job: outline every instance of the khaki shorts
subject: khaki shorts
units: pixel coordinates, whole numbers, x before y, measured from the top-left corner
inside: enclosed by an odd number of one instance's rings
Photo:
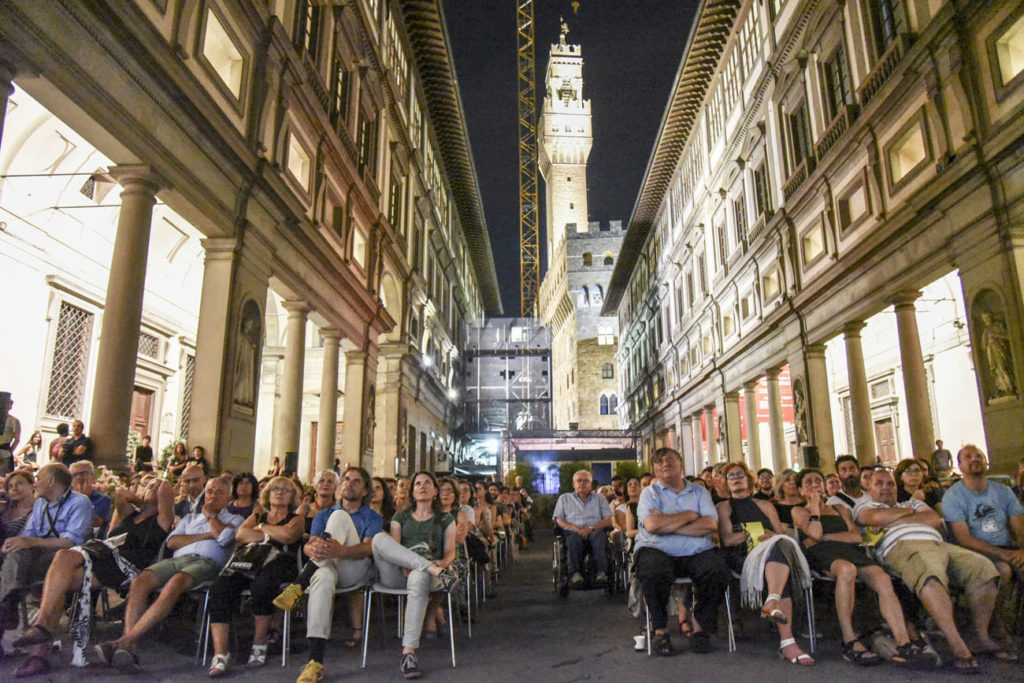
[[[949,593],[950,577],[958,588],[969,594],[984,584],[998,577],[999,573],[989,559],[980,554],[961,547],[942,542],[927,540],[905,540],[897,543],[886,555],[883,562],[884,566],[897,572],[905,584],[920,596],[920,592],[930,579],[938,580]]]
[[[158,582],[157,588],[164,586],[175,574],[182,573],[189,575],[194,579],[195,585],[214,580],[223,568],[212,560],[197,554],[189,554],[178,557],[167,558],[146,568],[157,576]]]

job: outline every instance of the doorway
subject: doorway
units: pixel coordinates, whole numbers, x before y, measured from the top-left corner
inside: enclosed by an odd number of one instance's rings
[[[874,422],[877,456],[881,463],[891,467],[895,466],[897,462],[897,456],[893,423],[891,418],[881,419]]]
[[[149,434],[149,426],[153,395],[152,391],[143,389],[138,387],[134,387],[133,392],[131,408],[129,430],[136,432],[141,436],[145,436]]]

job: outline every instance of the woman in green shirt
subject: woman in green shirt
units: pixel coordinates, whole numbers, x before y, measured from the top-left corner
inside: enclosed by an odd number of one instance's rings
[[[422,470],[412,477],[409,508],[397,512],[391,520],[390,533],[381,532],[372,539],[374,561],[382,584],[391,588],[405,588],[408,592],[404,624],[402,656],[400,670],[407,679],[420,676],[415,653],[418,647],[431,589],[451,590],[459,579],[449,568],[455,557],[456,547],[456,526],[454,516],[440,512],[437,482],[432,474]]]

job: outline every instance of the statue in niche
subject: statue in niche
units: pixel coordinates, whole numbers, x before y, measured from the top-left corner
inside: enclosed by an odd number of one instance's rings
[[[974,308],[975,338],[978,342],[978,357],[981,362],[985,399],[989,403],[1018,395],[1014,375],[1011,349],[1001,302],[996,294],[990,290],[984,290],[976,297]]]
[[[793,382],[794,421],[797,441],[798,444],[803,444],[808,442],[806,422],[806,402],[801,380],[796,378]]]
[[[255,411],[255,403],[257,375],[256,370],[258,364],[262,327],[261,314],[258,306],[253,300],[247,300],[243,306],[233,366],[233,386],[232,395],[234,404]]]

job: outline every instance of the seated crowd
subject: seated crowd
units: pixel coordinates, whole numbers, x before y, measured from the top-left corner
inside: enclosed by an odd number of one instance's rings
[[[421,637],[436,638],[444,618],[437,591],[452,591],[475,562],[486,576],[484,590],[493,595],[496,576],[495,547],[506,538],[509,551],[528,525],[523,523],[531,503],[520,481],[515,489],[488,482],[469,483],[422,472],[398,481],[372,477],[360,467],[320,471],[309,488],[275,464],[261,481],[250,473],[212,475],[202,448],[195,447],[191,458],[179,443],[161,476],[155,471],[151,450],[135,458],[132,475],[122,479],[102,468],[99,483],[91,459],[76,460],[69,466],[55,460],[36,469],[26,465],[2,478],[0,512],[0,631],[18,629],[20,607],[24,600],[39,600],[39,609],[12,643],[29,654],[15,671],[17,677],[41,676],[51,669],[50,652],[71,597],[72,665],[86,667],[95,592],[112,590],[124,597],[122,628],[118,637],[92,646],[99,663],[138,673],[147,635],[169,618],[181,599],[192,591],[207,590],[213,655],[208,675],[222,676],[231,666],[230,627],[246,595],[253,618],[253,639],[246,667],[264,666],[271,644],[280,641],[280,613],[298,608],[308,590],[305,623],[310,657],[297,680],[313,682],[322,678],[337,589],[343,592],[350,627],[341,644],[352,649],[363,642],[362,592],[375,582],[407,591],[400,671],[407,679],[420,676],[416,655]],[[465,591],[454,591],[460,609],[466,610]]]
[[[809,588],[814,579],[832,584],[843,660],[866,667],[884,662],[855,626],[855,607],[874,611],[891,633],[892,643],[884,657],[895,664],[934,662],[937,655],[920,631],[927,621],[943,634],[952,652],[951,668],[961,673],[978,672],[977,654],[1016,660],[1018,655],[1010,634],[1015,601],[1009,595],[1024,578],[1024,508],[1012,488],[990,478],[985,454],[968,444],[955,455],[959,476],[945,459],[937,464],[942,480],[933,475],[933,464],[923,459],[904,459],[893,471],[881,465],[861,467],[853,456],[839,456],[834,475],[814,469],[751,472],[743,462],[727,462],[705,469],[699,477],[684,476],[682,457],[672,448],[660,448],[651,459],[653,472],[612,485],[606,495],[588,496],[592,477],[585,471],[576,473],[573,493],[563,494],[553,516],[568,538],[571,570],[578,572],[577,549],[607,521],[630,564],[634,588],[647,606],[651,632],[637,638],[637,646],[665,656],[673,652],[667,621],[672,608],[678,613],[679,626],[698,654],[713,651],[710,635],[716,631],[719,608],[731,579],[738,579],[743,605],[753,607],[779,632],[779,656],[802,667],[815,664],[795,639],[793,599]],[[971,617],[970,634],[954,616],[954,605],[962,593]],[[681,577],[690,580],[686,586],[674,585]],[[874,597],[863,603],[865,592]]]

